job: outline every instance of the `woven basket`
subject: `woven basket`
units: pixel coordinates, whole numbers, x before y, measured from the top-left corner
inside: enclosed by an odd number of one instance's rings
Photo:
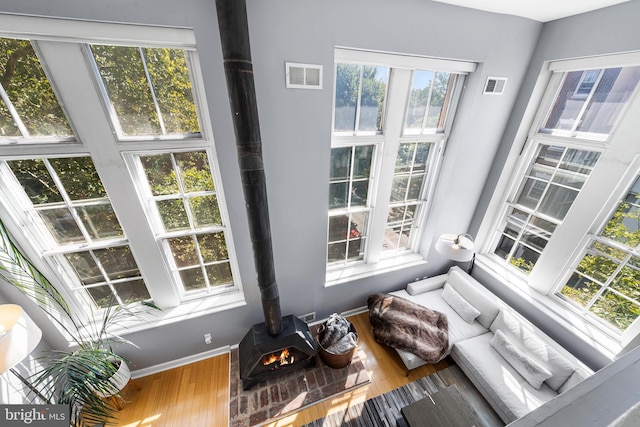
[[[322,332],[321,331],[316,339],[318,348],[318,353],[322,361],[329,366],[336,369],[343,368],[349,365],[357,347],[357,345],[349,351],[347,353],[339,354],[332,353],[326,350],[320,343],[322,336]],[[354,332],[356,339],[356,345],[358,341],[357,331],[351,322],[349,322],[349,332]]]

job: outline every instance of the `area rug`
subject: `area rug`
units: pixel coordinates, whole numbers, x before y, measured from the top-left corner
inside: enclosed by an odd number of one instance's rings
[[[304,427],[341,427],[346,426],[369,427],[379,427],[384,426],[395,427],[397,420],[401,418],[401,408],[452,384],[456,384],[467,401],[483,421],[482,426],[489,427],[505,426],[504,424],[486,401],[463,373],[458,366],[453,365],[428,376],[421,378],[406,385],[343,410],[330,414],[326,417],[305,425]]]
[[[309,406],[369,383],[370,378],[362,361],[363,355],[362,350],[357,349],[349,365],[345,368],[335,369],[328,366],[316,355],[316,366],[298,369],[269,379],[256,384],[249,391],[244,391],[239,376],[238,349],[236,348],[230,353],[230,398],[229,427],[246,427],[263,425],[274,421]]]

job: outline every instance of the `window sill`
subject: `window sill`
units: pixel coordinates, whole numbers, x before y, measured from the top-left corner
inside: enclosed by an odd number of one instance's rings
[[[117,328],[114,328],[111,332],[125,335],[179,322],[244,306],[247,304],[242,291],[236,291],[225,294],[214,296],[205,297],[184,302],[175,307],[165,308],[158,310],[149,310],[138,317],[142,318],[120,323]]]
[[[563,325],[571,332],[613,361],[623,348],[619,339],[607,333],[601,328],[548,295],[543,294],[532,288],[518,275],[510,271],[487,255],[479,255],[476,259],[476,264],[495,279],[510,287],[521,297],[532,304],[545,315],[549,317],[558,323]]]
[[[383,259],[374,264],[366,264],[362,263],[335,269],[327,271],[325,283],[325,287],[330,287],[372,276],[382,274],[409,267],[428,264],[421,255],[412,253],[402,255]]]

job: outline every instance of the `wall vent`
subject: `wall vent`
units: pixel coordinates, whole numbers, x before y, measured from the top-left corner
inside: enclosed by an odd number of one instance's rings
[[[304,322],[309,323],[315,321],[316,317],[316,313],[314,312],[310,312],[312,313],[308,313],[298,317]]]
[[[483,95],[503,95],[505,87],[507,82],[507,78],[501,77],[488,77],[484,88]]]
[[[319,65],[292,63],[285,63],[286,70],[286,88],[312,89],[322,89],[322,76],[323,66]]]

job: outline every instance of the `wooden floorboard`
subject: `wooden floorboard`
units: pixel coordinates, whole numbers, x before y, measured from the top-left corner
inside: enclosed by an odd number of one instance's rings
[[[123,394],[127,405],[120,411],[116,426],[122,427],[223,427],[228,425],[229,389],[229,355],[225,354],[134,380],[141,389],[137,390],[132,384],[126,387]],[[414,370],[406,378],[406,370],[396,351],[374,342],[367,312],[349,317],[359,335],[359,345],[365,355],[363,361],[371,378],[371,383],[335,398],[314,405],[288,417],[267,425],[271,427],[293,427],[300,426],[363,402],[372,397],[382,394],[449,366],[446,360],[434,365],[426,365]]]

